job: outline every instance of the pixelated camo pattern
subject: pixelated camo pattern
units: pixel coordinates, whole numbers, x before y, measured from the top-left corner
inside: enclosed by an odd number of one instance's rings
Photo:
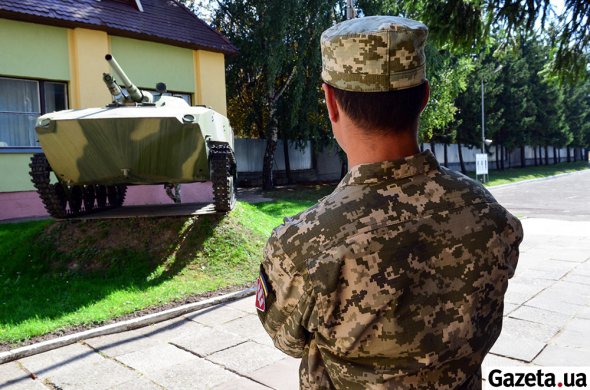
[[[426,80],[424,47],[428,32],[427,27],[422,23],[403,18],[390,16],[373,16],[345,21],[323,32],[321,39],[322,63],[322,79],[328,84],[343,90],[361,92],[378,92],[405,89],[421,84]]]
[[[332,193],[313,207],[290,219],[275,229],[266,246],[262,268],[270,287],[266,313],[259,313],[261,321],[277,347],[289,355],[302,358],[300,377],[301,388],[379,389],[476,389],[481,387],[481,362],[501,332],[503,301],[509,278],[514,274],[523,233],[520,222],[497,203],[483,187],[462,175],[439,166],[430,151],[400,161],[361,165],[353,168]]]

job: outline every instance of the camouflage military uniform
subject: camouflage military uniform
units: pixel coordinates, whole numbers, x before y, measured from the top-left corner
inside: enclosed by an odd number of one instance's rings
[[[501,331],[504,292],[516,266],[522,231],[519,221],[502,208],[486,190],[468,178],[439,166],[430,151],[398,161],[362,165],[352,168],[333,193],[308,210],[286,221],[274,231],[267,245],[261,272],[267,284],[266,310],[258,313],[265,328],[278,348],[291,356],[303,358],[300,370],[301,388],[372,388],[447,389],[480,387],[480,364]]]
[[[520,222],[499,205],[483,187],[462,175],[441,167],[429,151],[400,160],[357,165],[351,169],[333,193],[311,208],[286,221],[274,231],[266,246],[258,284],[256,303],[261,321],[277,347],[291,356],[301,357],[300,382],[302,388],[377,389],[476,389],[481,387],[481,362],[501,331],[504,292],[516,266],[522,233]],[[421,23],[397,17],[368,17],[342,23],[325,31],[321,40],[324,82],[338,89],[361,92],[393,91],[413,87],[425,82],[424,50],[427,28]]]

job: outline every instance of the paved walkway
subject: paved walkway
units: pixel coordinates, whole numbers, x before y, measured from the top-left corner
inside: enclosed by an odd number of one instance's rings
[[[276,350],[258,322],[252,296],[232,303],[221,305],[152,326],[133,331],[96,338],[0,366],[0,387],[14,389],[202,389],[298,389],[298,360],[289,357]],[[561,220],[555,212],[551,218],[523,218],[525,239],[521,247],[521,256],[515,277],[511,280],[506,298],[504,329],[483,365],[498,365],[581,366],[590,364],[590,249],[590,220]],[[519,187],[512,187],[511,191],[520,191]]]

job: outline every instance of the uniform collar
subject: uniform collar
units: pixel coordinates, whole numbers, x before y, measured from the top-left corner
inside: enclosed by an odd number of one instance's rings
[[[352,167],[342,180],[339,185],[340,186],[377,183],[384,180],[393,178],[397,180],[426,173],[439,168],[439,164],[435,157],[429,149],[425,151],[399,160],[391,161],[385,161],[374,163],[362,164]]]

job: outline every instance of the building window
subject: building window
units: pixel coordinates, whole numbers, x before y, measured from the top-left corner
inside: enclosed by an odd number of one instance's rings
[[[35,130],[36,118],[45,113],[67,109],[68,104],[67,97],[67,84],[62,82],[55,82],[51,81],[18,79],[0,77],[0,148],[5,147],[39,147]]]

